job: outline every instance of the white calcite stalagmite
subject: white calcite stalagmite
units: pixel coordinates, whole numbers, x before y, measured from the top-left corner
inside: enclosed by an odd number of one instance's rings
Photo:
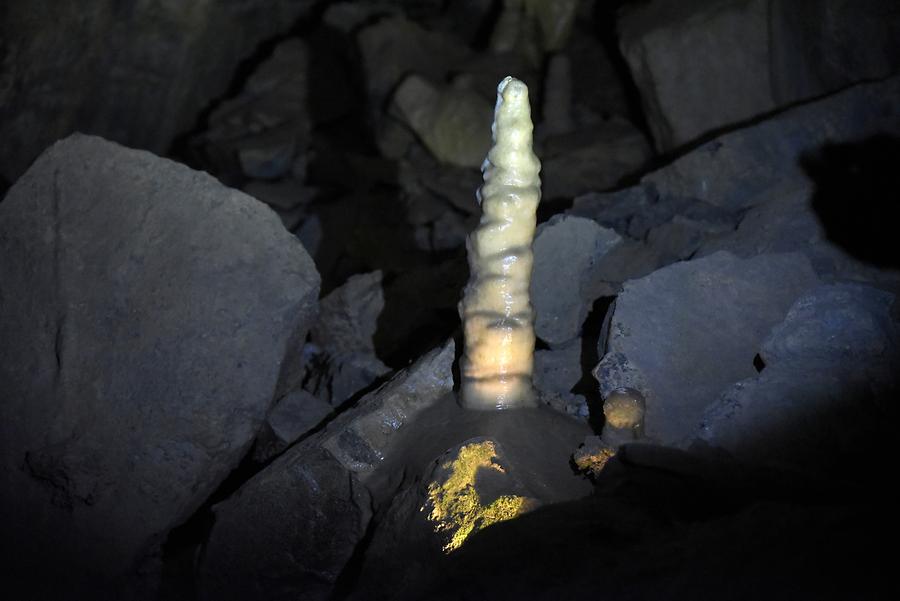
[[[494,144],[482,166],[484,182],[477,196],[483,212],[479,226],[470,236],[467,244],[471,277],[459,309],[464,323],[465,349],[461,364],[461,400],[464,407],[475,409],[501,409],[534,406],[536,401],[532,385],[534,343],[533,312],[528,295],[533,264],[532,245],[536,222],[536,209],[541,196],[539,175],[540,163],[532,150],[532,126],[527,86],[515,78],[507,77],[498,85],[498,97],[492,129]]]

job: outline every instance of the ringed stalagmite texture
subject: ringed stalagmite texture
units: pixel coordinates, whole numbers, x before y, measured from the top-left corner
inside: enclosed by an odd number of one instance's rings
[[[532,150],[532,125],[527,86],[515,78],[507,77],[498,85],[498,96],[492,129],[494,144],[482,166],[484,182],[476,195],[483,211],[479,227],[468,237],[467,246],[471,277],[459,308],[464,325],[465,349],[461,364],[461,396],[463,407],[475,409],[503,409],[537,405],[532,384],[534,342],[533,315],[529,292],[533,261],[532,244],[536,223],[536,209],[541,197],[539,173],[541,164]]]

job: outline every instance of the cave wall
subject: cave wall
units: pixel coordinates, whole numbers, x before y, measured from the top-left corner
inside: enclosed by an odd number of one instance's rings
[[[167,0],[104,0],[88,2],[58,2],[51,0],[9,0],[0,11],[0,37],[3,53],[0,91],[0,176],[12,183],[50,143],[75,131],[94,134],[134,147],[164,154],[177,135],[193,128],[198,114],[212,101],[226,93],[235,74],[235,66],[248,58],[262,41],[287,30],[312,10],[317,0],[201,0],[186,2]]]

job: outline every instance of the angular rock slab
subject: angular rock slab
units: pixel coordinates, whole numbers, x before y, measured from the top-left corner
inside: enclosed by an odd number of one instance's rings
[[[2,486],[3,539],[26,565],[35,562],[55,572],[71,568],[74,586],[102,586],[106,580],[128,579],[145,554],[154,550],[171,528],[188,518],[243,457],[272,402],[298,369],[299,351],[316,309],[320,280],[310,257],[269,208],[240,192],[227,189],[211,177],[146,152],[127,149],[98,138],[75,135],[51,147],[14,186],[0,207],[0,434]]]
[[[300,389],[291,392],[279,400],[267,416],[265,424],[260,430],[253,447],[253,459],[261,463],[273,458],[325,420],[333,412],[333,407],[327,402],[314,396],[306,390]]]
[[[709,239],[697,251],[696,256],[704,256],[720,250],[725,250],[743,258],[768,253],[800,252],[808,257],[819,276],[825,281],[846,280],[881,283],[887,287],[896,286],[900,279],[900,269],[883,269],[855,258],[839,245],[830,240],[819,216],[813,206],[814,184],[805,177],[781,181],[767,192],[767,201],[754,206],[746,212],[739,224],[734,230]]]
[[[900,75],[879,82],[861,84],[824,98],[786,110],[760,123],[725,134],[701,145],[663,168],[644,177],[641,182],[654,184],[661,194],[696,199],[733,211],[753,206],[768,199],[768,192],[777,181],[805,175],[800,158],[826,144],[856,141],[878,134],[900,135]]]
[[[303,378],[304,388],[320,399],[337,407],[390,371],[388,367],[378,359],[375,352],[374,337],[385,303],[381,271],[352,275],[345,283],[328,294],[320,301],[320,313],[311,330],[310,342],[303,351],[308,357]]]
[[[377,329],[379,317],[384,308],[385,302],[381,270],[369,273],[353,275],[341,286],[332,291],[322,299],[319,316],[311,332],[312,339],[316,344],[333,352],[364,352],[375,355],[375,348],[373,339]]]
[[[361,399],[358,406],[342,416],[342,420],[322,434],[322,444],[346,469],[363,477],[372,473],[385,458],[391,442],[397,431],[415,419],[418,414],[434,405],[453,389],[452,365],[455,357],[455,345],[452,339],[440,347],[434,349],[422,357],[411,367],[400,372],[380,388]]]
[[[660,152],[670,151],[703,134],[774,108],[769,76],[767,0],[709,1],[679,1],[663,0],[638,7],[622,16],[620,46],[642,96],[648,119]],[[699,63],[703,65],[702,69],[693,68]]]
[[[394,436],[420,413],[451,393],[453,384],[451,369],[454,356],[453,340],[429,353],[330,423],[326,428],[294,446],[242,486],[236,495],[214,507],[216,518],[201,565],[201,599],[266,600],[276,598],[329,599],[340,574],[365,535],[372,515],[373,497],[366,481],[384,460]]]
[[[648,122],[661,152],[670,151],[715,130],[744,122],[769,111],[845,88],[855,82],[877,80],[897,73],[899,19],[892,0],[871,0],[849,3],[843,0],[820,0],[813,2],[750,0],[659,0],[630,6],[622,14],[617,26],[622,54],[640,91]]]
[[[561,345],[579,336],[584,321],[594,300],[590,294],[590,283],[594,268],[603,256],[622,241],[620,236],[611,230],[600,226],[590,219],[559,214],[538,228],[533,246],[534,264],[530,291],[532,304],[535,311],[535,335],[552,345]]]
[[[329,599],[338,576],[366,531],[371,515],[371,496],[366,488],[315,441],[309,440],[294,447],[243,486],[233,497],[214,507],[216,522],[207,544],[201,568],[200,598],[208,600],[264,600],[278,598]]]
[[[758,376],[741,381],[723,393],[704,415],[700,433],[703,440],[725,449],[743,461],[834,478],[853,479],[879,464],[894,436],[892,431],[897,417],[896,396],[900,386],[900,323],[895,294],[860,284],[842,283],[817,287],[797,300],[783,321],[773,329],[759,351],[766,368]]]
[[[782,320],[795,300],[819,281],[807,258],[795,253],[765,255],[743,260],[723,251],[702,259],[670,265],[643,278],[627,282],[616,301],[610,324],[605,354],[594,372],[604,397],[617,388],[634,388],[643,394],[646,400],[645,435],[651,440],[667,445],[683,446],[695,436],[702,414],[726,386],[756,374],[753,361],[760,344],[772,328]]]

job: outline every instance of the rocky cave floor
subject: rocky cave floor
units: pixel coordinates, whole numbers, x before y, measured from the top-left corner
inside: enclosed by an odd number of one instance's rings
[[[900,259],[891,209],[900,188],[900,46],[879,34],[900,29],[896,10],[878,22],[831,1],[790,10],[778,2],[320,2],[277,35],[261,37],[222,91],[162,151],[95,127],[106,138],[76,133],[45,149],[28,169],[3,168],[10,187],[0,206],[0,382],[6,598],[228,599],[900,599],[888,556],[898,526],[893,485],[900,357]],[[461,338],[457,304],[468,277],[464,240],[478,222],[479,167],[488,149],[496,84],[511,73],[529,84],[544,193],[534,245],[535,374],[539,408],[494,412],[464,411],[457,402]],[[604,424],[603,399],[627,388],[645,401],[644,422],[624,436]],[[743,46],[726,45],[737,30]]]

